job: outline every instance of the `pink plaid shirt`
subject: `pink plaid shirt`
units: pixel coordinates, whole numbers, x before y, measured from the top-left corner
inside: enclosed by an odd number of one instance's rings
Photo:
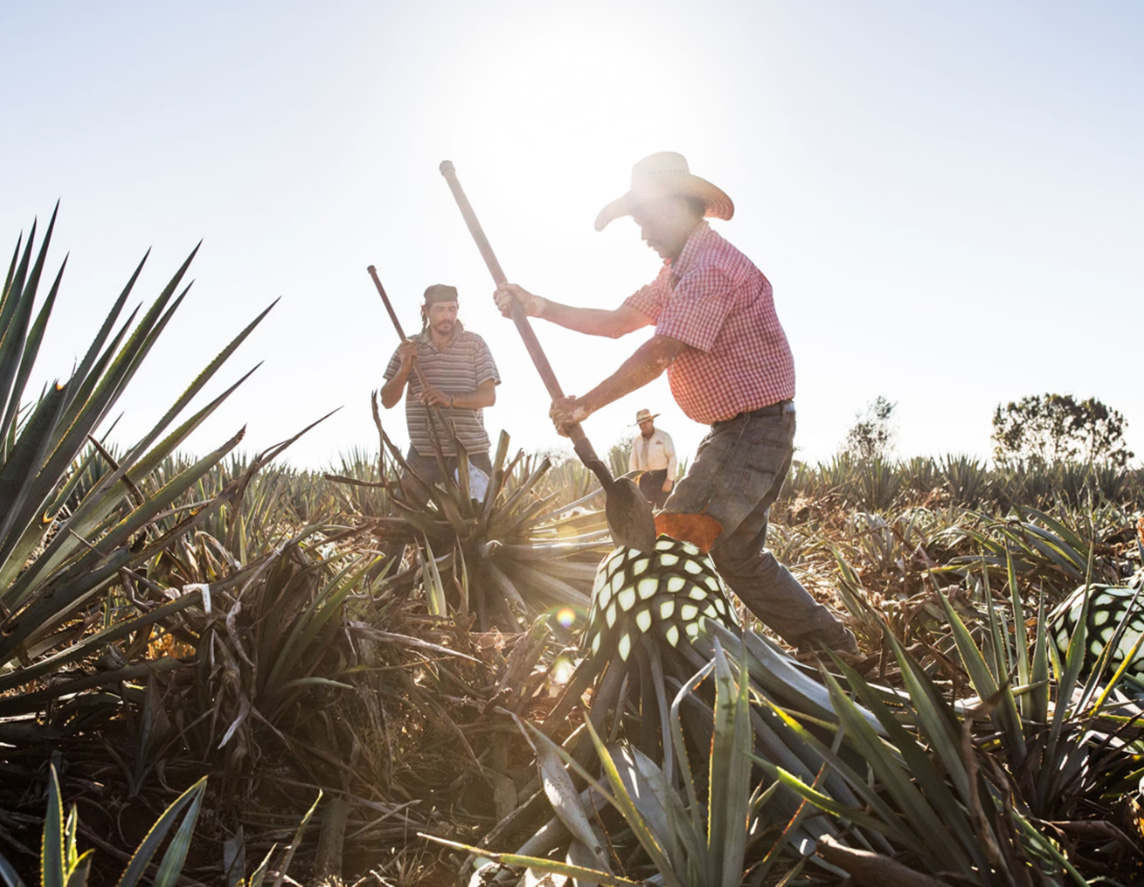
[[[691,347],[667,369],[673,396],[685,414],[696,421],[708,424],[795,397],[794,359],[775,310],[771,284],[747,257],[703,222],[699,222],[675,263],[668,260],[655,280],[628,298],[625,303],[653,320],[656,333],[678,339]]]

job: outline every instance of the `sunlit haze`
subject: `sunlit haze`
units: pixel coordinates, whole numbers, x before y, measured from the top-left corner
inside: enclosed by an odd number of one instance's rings
[[[674,150],[736,201],[735,217],[712,225],[767,274],[797,362],[798,458],[829,459],[867,403],[881,395],[897,403],[898,455],[987,454],[995,405],[1045,391],[1097,397],[1126,415],[1130,448],[1144,456],[1144,397],[1137,346],[1144,315],[1139,257],[1144,237],[1143,5],[1131,2],[846,3],[809,0],[676,2],[206,2],[189,5],[139,2],[2,4],[5,133],[0,168],[0,233],[8,247],[62,201],[50,268],[71,255],[39,368],[42,380],[66,376],[143,254],[152,249],[134,301],[151,301],[201,238],[191,293],[124,399],[116,440],[141,435],[228,340],[274,299],[282,300],[212,385],[215,394],[259,361],[264,364],[188,444],[202,453],[245,425],[247,451],[261,450],[341,406],[288,452],[290,464],[324,468],[352,447],[377,447],[368,401],[398,340],[365,269],[374,264],[407,330],[417,329],[421,293],[438,281],[459,288],[462,321],[489,342],[504,381],[485,424],[527,450],[563,448],[547,418],[548,397],[512,325],[492,304],[493,284],[437,166],[450,159],[509,278],[539,294],[572,304],[611,308],[657,273],[659,262],[629,218],[595,232],[596,212],[628,188],[631,164],[653,151]],[[536,331],[566,392],[581,395],[615,369],[650,331],[614,340],[588,338],[536,321]],[[629,434],[638,408],[649,407],[688,457],[706,429],[683,417],[662,378],[589,418],[585,430],[601,452]],[[405,447],[403,409],[384,412],[385,430]]]

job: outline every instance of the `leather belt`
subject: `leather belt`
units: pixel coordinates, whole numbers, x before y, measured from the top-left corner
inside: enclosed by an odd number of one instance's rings
[[[785,400],[777,403],[739,414],[740,416],[763,417],[779,417],[789,413],[795,413],[795,406],[793,400]]]

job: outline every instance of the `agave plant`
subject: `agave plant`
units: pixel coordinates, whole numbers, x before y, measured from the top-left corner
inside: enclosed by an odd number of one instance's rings
[[[612,883],[646,874],[645,865],[671,884],[739,884],[745,858],[760,875],[779,860],[801,866],[824,835],[847,841],[836,827],[819,819],[803,819],[797,795],[772,781],[752,777],[751,753],[761,755],[813,781],[825,761],[763,703],[798,712],[826,730],[838,729],[829,692],[795,661],[764,638],[737,628],[721,582],[709,560],[693,545],[661,536],[653,553],[616,549],[600,566],[583,645],[585,657],[556,706],[546,713],[542,734],[531,729],[543,791],[486,836],[483,845],[529,836],[513,855],[497,857],[507,864]],[[594,683],[585,733],[572,734],[560,751],[545,736],[561,734],[566,715],[589,683]],[[843,782],[827,776],[823,790],[857,801]],[[623,817],[620,825],[597,816],[597,809],[612,804]],[[586,795],[573,789],[562,764],[589,783]],[[539,830],[534,827],[547,796],[555,816]],[[584,766],[594,746],[602,770],[594,772]],[[843,756],[855,753],[844,735],[838,734]],[[629,846],[622,834],[630,828],[639,846]],[[592,837],[595,827],[604,829],[603,837]]]
[[[542,495],[538,492],[552,463],[545,457],[534,464],[521,453],[509,461],[509,437],[502,432],[493,458],[493,474],[480,499],[471,494],[468,459],[462,451],[457,475],[430,487],[425,504],[392,495],[396,487],[393,475],[407,467],[401,454],[382,429],[375,400],[374,410],[383,449],[391,460],[381,464],[382,480],[364,482],[356,478],[333,476],[329,479],[352,488],[369,486],[388,494],[385,504],[393,513],[384,517],[351,510],[356,522],[386,542],[384,548],[392,562],[391,573],[398,574],[406,544],[416,547],[411,568],[397,578],[401,586],[411,589],[417,584],[424,589],[427,610],[432,616],[472,615],[480,632],[496,626],[502,631],[517,633],[543,612],[560,617],[552,622],[566,626],[584,617],[598,557],[609,548],[606,527],[600,512],[583,515],[574,512],[575,502],[558,502],[556,493]]]
[[[476,853],[478,863],[490,860],[501,868],[483,868],[482,878],[499,880],[514,867],[526,870],[535,879],[539,873],[576,877],[582,882],[618,885],[640,883],[630,879],[641,871],[616,874],[612,860],[630,854],[631,848],[610,839],[604,840],[593,822],[606,804],[619,813],[652,870],[670,887],[741,884],[749,845],[761,841],[760,817],[779,784],[758,785],[751,783],[752,718],[745,669],[736,678],[731,664],[716,642],[716,657],[680,689],[671,706],[671,754],[662,765],[627,741],[605,742],[588,721],[586,730],[602,766],[603,776],[596,776],[534,726],[521,724],[536,753],[546,792],[557,817],[515,854],[502,854],[456,844],[451,845]],[[714,707],[703,705],[712,743],[707,773],[695,773],[682,711],[693,701],[697,687],[714,676]],[[568,845],[564,860],[537,855],[560,844],[562,837]],[[801,815],[788,822],[779,844],[800,831]],[[582,794],[576,791],[565,766],[590,787]],[[779,855],[771,852],[754,874],[760,877]],[[698,795],[696,786],[707,786],[705,800]]]
[[[868,842],[879,836],[893,849],[882,854],[912,869],[972,884],[1065,884],[1070,866],[1052,840],[1035,829],[1028,811],[1012,803],[1005,784],[973,750],[966,752],[960,718],[938,690],[900,645],[891,642],[910,691],[909,702],[903,700],[899,711],[889,707],[857,674],[843,667],[850,688],[875,715],[888,734],[888,740],[880,738],[864,722],[845,712],[849,701],[841,686],[826,676],[850,739],[863,749],[863,768],[854,768],[806,731],[801,735],[816,748],[862,800],[862,805],[842,805],[805,781],[774,767],[775,775],[819,809],[850,825],[853,832]],[[850,871],[847,853],[827,853],[838,864]],[[917,733],[905,727],[912,722]]]
[[[171,802],[147,831],[146,835],[132,854],[117,883],[121,887],[132,887],[144,883],[157,887],[173,887],[182,880],[193,835],[203,802],[207,781],[204,776]],[[93,851],[79,852],[77,834],[79,819],[74,804],[65,820],[56,766],[52,764],[49,769],[47,806],[41,843],[40,866],[40,887],[84,887],[88,882],[93,860]],[[268,873],[273,851],[273,847],[248,878],[244,874],[244,859],[238,854],[226,871],[228,887],[260,887]],[[304,830],[320,799],[320,795],[303,818],[293,842],[286,848],[277,871],[277,883],[283,879]],[[0,854],[0,877],[8,887],[27,887],[13,864]],[[167,847],[157,865],[151,862],[165,843]]]
[[[341,508],[348,513],[370,518],[382,518],[392,516],[393,510],[385,480],[392,469],[387,469],[384,449],[379,450],[376,455],[368,453],[364,448],[353,448],[341,455],[340,465],[336,472],[325,474],[326,479],[333,482],[332,489],[338,497]]]
[[[933,457],[919,456],[911,458],[904,463],[903,468],[905,475],[904,482],[906,486],[913,494],[927,499],[932,492],[940,487],[942,482],[937,463]]]
[[[1114,684],[1129,663],[1081,681],[1088,647],[1083,614],[1060,659],[1054,657],[1043,598],[1038,603],[1031,643],[1025,639],[1026,611],[1015,561],[1008,562],[1009,606],[998,605],[986,579],[981,596],[985,617],[980,629],[971,628],[943,595],[942,602],[960,660],[977,697],[954,703],[887,629],[887,642],[899,665],[908,694],[888,706],[882,693],[844,666],[847,687],[886,727],[888,741],[877,737],[863,720],[849,714],[842,685],[825,675],[846,728],[856,742],[864,743],[867,772],[852,769],[810,733],[804,734],[864,800],[865,808],[843,806],[802,779],[763,763],[820,810],[851,823],[856,833],[880,834],[895,850],[876,865],[906,864],[910,869],[974,884],[1087,884],[1078,871],[1096,867],[1135,883],[1144,861],[1130,836],[1134,823],[1093,825],[1087,818],[1106,799],[1137,794],[1140,774],[1137,758],[1144,746],[1139,710],[1134,714],[1114,695]],[[850,857],[843,848],[830,847],[826,855],[844,868],[870,862]],[[938,832],[950,838],[935,844],[929,837]]]
[[[1010,596],[1008,612],[993,604],[993,595],[986,595],[988,616],[979,642],[975,642],[969,629],[951,609],[949,615],[958,649],[974,688],[982,699],[996,700],[989,714],[993,728],[1005,738],[1000,749],[1030,811],[1044,819],[1061,820],[1077,815],[1086,797],[1097,797],[1131,770],[1133,736],[1138,747],[1144,732],[1128,723],[1128,734],[1113,737],[1100,721],[1125,725],[1124,709],[1110,695],[1134,659],[1119,647],[1120,635],[1089,635],[1088,612],[1101,607],[1101,602],[1083,599],[1069,635],[1057,632],[1071,620],[1060,622],[1046,618],[1043,596],[1039,601],[1031,649],[1022,631],[1011,630],[1026,623],[1015,569],[1011,563],[1008,573]],[[1126,628],[1135,615],[1130,608],[1116,607]],[[1093,656],[1095,640],[1108,652],[1105,663]],[[1087,760],[1103,758],[1100,768],[1086,766]],[[1121,604],[1115,597],[1108,603]]]
[[[939,467],[953,501],[965,507],[972,508],[977,507],[986,500],[989,492],[989,477],[987,468],[983,462],[969,456],[948,454],[942,461]]]
[[[948,563],[936,569],[936,573],[979,572],[983,569],[1005,570],[1011,558],[1015,570],[1027,581],[1038,581],[1059,594],[1081,582],[1092,581],[1114,584],[1119,577],[1119,568],[1112,551],[1098,543],[1096,526],[1090,513],[1074,512],[1073,517],[1080,526],[1070,525],[1069,521],[1029,507],[1017,507],[1011,518],[999,519],[986,514],[973,514],[973,519],[948,528],[941,534],[949,541],[960,537],[976,544],[978,552],[951,558]]]
[[[181,534],[194,528],[222,503],[218,499],[185,516],[164,533],[152,530],[160,516],[241,439],[241,432],[208,455],[197,460],[149,497],[140,496],[137,486],[237,387],[237,383],[169,433],[168,427],[262,319],[264,311],[217,356],[151,430],[126,451],[72,509],[63,509],[94,459],[99,448],[88,448],[89,441],[186,295],[174,296],[189,264],[190,257],[133,329],[126,323],[114,335],[112,331],[143,265],[137,269],[69,380],[48,389],[24,417],[19,406],[63,275],[56,277],[33,325],[29,328],[55,216],[42,245],[34,254],[35,227],[25,249],[14,256],[0,303],[0,398],[4,403],[0,479],[0,602],[4,615],[0,652],[3,690],[23,684],[85,654],[91,646],[75,646],[29,668],[44,650],[60,646],[74,613],[126,572],[149,560]],[[73,468],[86,447],[88,456]]]
[[[181,874],[201,806],[206,783],[205,777],[193,785],[172,802],[149,830],[146,837],[133,854],[118,883],[123,887],[134,887],[141,882],[153,858],[171,830],[179,824],[156,870],[147,880],[158,887],[173,887]],[[79,854],[77,837],[78,815],[74,805],[65,821],[57,772],[54,763],[49,771],[47,812],[45,816],[40,861],[41,887],[83,887],[87,884],[92,862],[92,850]],[[25,887],[14,866],[0,855],[0,876],[9,887]]]
[[[242,473],[206,492],[202,485],[209,474],[241,440],[242,431],[201,458],[172,457],[175,450],[241,383],[246,375],[188,417],[182,415],[266,314],[264,310],[203,369],[146,433],[126,447],[100,441],[101,427],[187,294],[183,282],[194,251],[151,305],[121,318],[143,266],[138,266],[66,382],[49,385],[29,406],[23,399],[50,316],[61,290],[62,267],[43,297],[41,287],[55,216],[41,244],[36,243],[37,228],[18,244],[0,296],[0,601],[0,716],[4,737],[0,753],[8,762],[34,760],[46,741],[69,758],[78,776],[91,763],[91,739],[114,723],[118,732],[135,732],[139,740],[118,750],[107,744],[114,768],[123,768],[128,797],[138,796],[144,777],[155,772],[154,749],[177,736],[159,702],[161,676],[192,670],[194,660],[156,642],[180,630],[195,613],[209,613],[212,592],[243,581],[237,561],[213,571],[212,582],[183,583],[177,560],[188,560],[190,548],[174,551],[242,500],[252,476],[290,442],[257,456]],[[10,766],[0,788],[0,808],[8,822],[22,822],[29,791],[38,778],[34,767]]]

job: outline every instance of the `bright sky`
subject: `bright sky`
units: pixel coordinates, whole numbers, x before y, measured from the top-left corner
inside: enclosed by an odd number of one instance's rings
[[[629,0],[438,2],[84,2],[0,3],[5,124],[0,167],[0,247],[62,202],[51,267],[71,255],[40,371],[65,376],[145,250],[153,250],[136,295],[150,301],[201,238],[191,294],[122,404],[122,437],[142,433],[230,337],[274,299],[283,299],[218,380],[214,392],[260,360],[265,363],[190,445],[200,453],[246,424],[248,449],[262,449],[339,405],[344,408],[292,448],[290,462],[322,468],[351,446],[376,446],[368,399],[398,341],[365,270],[374,263],[407,329],[417,329],[420,294],[432,282],[456,284],[465,323],[488,340],[505,379],[485,424],[529,450],[559,446],[547,418],[547,396],[514,330],[492,307],[492,283],[437,167],[450,158],[509,279],[562,302],[610,308],[655,275],[659,263],[628,219],[595,233],[597,210],[627,189],[631,164],[653,151],[675,150],[736,201],[735,219],[713,225],[767,273],[797,361],[800,457],[829,459],[866,403],[881,395],[898,402],[899,455],[987,454],[995,405],[1046,391],[1097,397],[1126,415],[1130,447],[1144,456],[1144,396],[1137,345],[1144,317],[1139,263],[1144,235],[1143,5],[1135,2],[846,2],[842,0]],[[609,373],[648,335],[644,331],[613,342],[535,325],[566,392],[580,395]],[[688,455],[706,430],[681,415],[663,378],[592,417],[584,427],[604,453],[646,405]],[[388,433],[407,441],[401,408],[385,413]]]

